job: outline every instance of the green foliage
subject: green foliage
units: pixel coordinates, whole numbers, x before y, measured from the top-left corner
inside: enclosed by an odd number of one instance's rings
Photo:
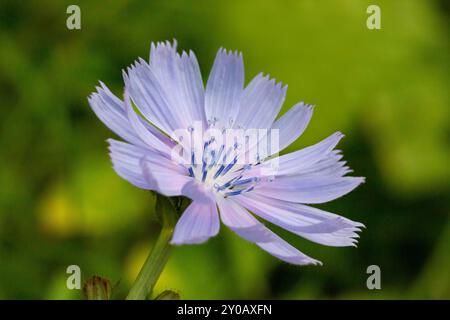
[[[71,264],[80,265],[84,281],[93,274],[101,274],[119,285],[114,288],[113,298],[123,298],[155,240],[158,227],[153,211],[154,197],[128,184],[115,174],[109,162],[105,140],[113,135],[97,119],[87,104],[87,97],[101,79],[119,96],[124,88],[120,71],[139,57],[148,58],[150,42],[176,38],[181,49],[192,49],[197,55],[205,79],[219,46],[243,51],[248,81],[261,70],[290,85],[283,112],[299,100],[316,105],[314,117],[305,135],[286,151],[291,151],[317,141],[338,130],[347,134],[341,146],[354,173],[367,177],[367,183],[350,195],[321,207],[365,223],[368,228],[362,232],[359,248],[328,248],[313,244],[281,231],[282,236],[306,253],[323,261],[325,266],[300,268],[281,263],[223,227],[219,236],[200,246],[177,247],[155,289],[156,293],[173,290],[185,298],[450,298],[449,259],[449,124],[449,12],[443,1],[407,0],[377,2],[381,8],[382,30],[366,29],[366,8],[371,2],[363,0],[245,1],[238,0],[216,1],[79,1],[82,28],[78,31],[66,29],[66,9],[70,1],[21,1],[3,0],[0,5],[0,97],[2,114],[0,125],[0,298],[81,298],[81,293],[65,289],[66,267]],[[378,264],[382,271],[382,291],[368,291],[365,285],[367,265]]]

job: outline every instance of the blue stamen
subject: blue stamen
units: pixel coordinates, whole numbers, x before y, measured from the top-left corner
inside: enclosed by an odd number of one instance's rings
[[[194,150],[191,150],[191,166],[196,167],[195,158],[195,154]]]
[[[239,195],[239,194],[252,191],[254,188],[254,186],[251,187],[246,189],[244,189],[233,191],[227,192],[226,191],[225,196],[232,196]]]
[[[215,163],[215,158],[216,160],[215,154],[215,150],[212,150],[211,153],[212,160],[208,167],[208,169],[211,169]]]
[[[221,186],[219,186],[217,187],[218,191],[224,190],[225,189],[231,186],[234,181],[238,180],[243,176],[241,176],[233,178],[226,183]]]
[[[233,196],[241,194],[243,191],[244,190],[239,190],[235,191],[227,192],[226,191],[225,196]]]
[[[214,157],[214,158],[211,164],[210,163],[210,168],[215,165],[216,165],[217,161],[220,157],[224,149],[224,145],[222,145],[219,150],[219,151]],[[214,153],[215,154],[215,150]]]
[[[221,173],[225,167],[223,164],[222,164],[217,171],[214,176],[214,179],[216,179]]]
[[[206,159],[203,159],[202,164],[202,181],[203,183],[206,179],[206,177],[208,172],[207,168],[207,164],[205,160]]]
[[[232,151],[237,149],[238,143],[235,143],[233,149],[232,147],[228,148],[228,149],[225,155],[224,155],[222,163],[226,163],[226,160]]]
[[[203,171],[202,180],[202,182],[205,182],[208,172],[207,170],[205,171]]]
[[[231,163],[227,165],[227,166],[223,172],[221,174],[222,176],[226,174],[237,162],[237,157],[235,157]]]
[[[257,177],[254,177],[246,179],[242,180],[239,180],[232,183],[233,186],[243,185],[246,184],[254,182],[255,182],[259,179]]]

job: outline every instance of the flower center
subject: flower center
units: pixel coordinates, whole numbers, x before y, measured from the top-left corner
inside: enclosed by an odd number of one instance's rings
[[[189,168],[188,166],[189,175],[193,177],[203,184],[208,189],[214,192],[220,193],[225,197],[238,195],[242,193],[253,191],[255,185],[260,179],[255,176],[249,176],[248,172],[252,165],[239,163],[239,150],[240,146],[236,142],[233,146],[228,147],[224,144],[216,145],[213,137],[204,143],[202,152],[198,153],[191,151],[190,157],[191,161]],[[201,160],[196,158],[198,154],[201,154]]]

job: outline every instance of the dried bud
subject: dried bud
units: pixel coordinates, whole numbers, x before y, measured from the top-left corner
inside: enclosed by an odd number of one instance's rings
[[[109,300],[111,296],[111,292],[112,288],[109,280],[98,276],[92,276],[85,282],[83,287],[83,291],[85,295],[88,300]]]
[[[180,294],[171,290],[165,290],[156,297],[155,300],[180,300]]]

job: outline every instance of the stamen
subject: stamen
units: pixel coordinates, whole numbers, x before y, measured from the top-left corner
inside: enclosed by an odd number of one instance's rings
[[[210,152],[212,160],[209,165],[208,168],[209,169],[211,169],[214,165],[216,160],[214,159],[216,159],[215,154],[215,150],[211,150],[211,154]]]
[[[239,190],[227,192],[225,193],[225,197],[239,195],[239,194],[249,192],[253,190],[254,188],[254,186],[252,186],[246,189]]]
[[[233,196],[238,195],[242,193],[242,190],[236,190],[238,191],[234,191],[226,192],[225,195],[226,197],[231,196]]]
[[[208,172],[206,169],[204,172],[203,170],[202,181],[203,182],[205,182]]]
[[[230,153],[232,148],[229,148],[227,152],[225,154],[222,159],[222,163],[218,170],[216,172],[214,176],[214,179],[216,179],[222,172],[225,168],[226,159],[227,159]],[[222,151],[219,153],[222,153],[223,149]],[[226,173],[225,171],[224,175]]]
[[[191,166],[195,168],[196,167],[195,158],[195,152],[193,148],[191,151]]]
[[[258,181],[258,177],[251,177],[253,178],[248,178],[243,180],[239,180],[232,183],[233,187],[234,186],[244,185],[249,183],[256,182]]]
[[[216,179],[221,173],[225,167],[223,164],[222,164],[216,172],[214,176],[214,179]]]
[[[215,165],[216,165],[217,161],[220,157],[224,149],[224,145],[221,145],[221,146],[218,153],[215,156],[211,164],[210,163],[210,168]]]
[[[203,158],[202,171],[202,182],[205,182],[208,171],[206,167],[207,167],[207,164],[205,160]]]
[[[226,183],[221,186],[218,186],[217,189],[219,191],[224,190],[233,185],[233,182],[241,178],[243,176],[238,176],[240,177],[235,177],[230,180]]]
[[[222,176],[226,174],[237,162],[237,157],[235,157],[231,163],[226,166],[224,170],[223,170],[221,174]]]
[[[217,144],[213,144],[215,137],[210,137],[203,145],[202,155],[196,154],[195,149],[191,147],[190,166],[187,168],[190,176],[195,178],[195,174],[201,176],[201,180],[204,184],[208,179],[208,174],[213,168],[216,171],[212,180],[216,179],[221,176],[225,176],[234,168],[238,162],[238,155],[232,152],[238,150],[241,146],[237,141],[230,147],[226,148],[226,144],[221,144],[219,148]],[[225,197],[228,196],[238,195],[253,190],[255,183],[261,180],[257,177],[243,178],[244,172],[252,168],[252,164],[246,164],[242,166],[239,166],[226,183],[214,183],[213,187],[216,192],[221,192]],[[201,161],[201,175],[196,169],[200,164],[195,162],[199,160]],[[211,121],[213,125],[217,121],[217,117]],[[192,136],[193,129],[189,128]]]

